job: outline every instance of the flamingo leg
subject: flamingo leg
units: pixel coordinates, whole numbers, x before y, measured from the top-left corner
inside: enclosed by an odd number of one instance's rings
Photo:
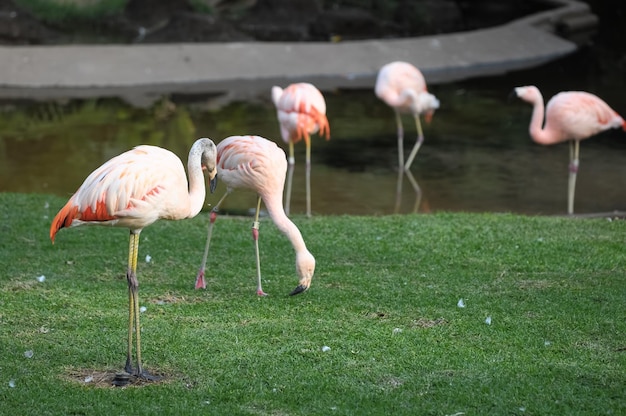
[[[290,139],[289,144],[288,172],[286,188],[285,199],[285,212],[288,216],[290,212],[290,206],[292,183],[293,173],[295,164],[294,147],[294,143]]]
[[[402,195],[403,181],[404,171],[401,169],[399,169],[398,172],[397,184],[396,189],[396,196],[394,210],[394,214],[397,214],[400,210]]]
[[[578,170],[579,166],[579,140],[570,141],[570,159],[569,170],[568,193],[568,214],[574,214],[574,200],[576,180]]]
[[[125,370],[129,373],[143,379],[154,381],[159,379],[159,377],[153,376],[143,369],[141,355],[141,331],[139,311],[138,290],[138,282],[136,275],[139,240],[141,230],[131,230],[130,234],[129,249],[129,266],[127,275],[127,279],[129,290],[129,333],[128,338],[130,343],[128,348],[128,352]],[[132,342],[133,332],[135,336],[136,360],[137,367],[134,373],[132,370],[131,360]]]
[[[227,191],[213,208],[210,214],[210,221],[207,233],[207,238],[204,251],[203,257],[200,268],[198,272],[195,285],[195,289],[206,289],[206,283],[204,277],[205,273],[205,269],[209,251],[210,243],[212,235],[212,230],[217,217],[217,213],[220,206],[227,196],[228,196],[229,192]]]
[[[257,207],[256,211],[255,220],[253,224],[252,231],[253,239],[255,243],[256,258],[257,274],[257,296],[268,296],[262,289],[261,277],[260,258],[258,239],[259,237],[259,217],[261,202],[261,197],[258,197]]]
[[[414,116],[417,130],[418,134],[416,142],[404,166],[404,170],[408,171],[411,165],[421,146],[424,139],[419,114],[415,114]]]
[[[404,170],[404,160],[403,137],[404,133],[403,126],[400,113],[396,109],[395,111],[397,127],[397,135],[398,151],[399,169],[400,171]]]
[[[128,289],[129,316],[128,327],[128,333],[127,356],[125,366],[125,371],[130,374],[133,374],[132,365],[132,350],[135,312],[133,295],[131,288],[131,282],[132,268],[134,253],[134,239],[131,231],[129,241],[129,252],[127,273]]]
[[[311,218],[311,186],[310,181],[311,161],[310,138],[307,132],[305,136],[306,152],[306,213],[307,217]]]
[[[411,172],[407,170],[406,174],[415,192],[416,196],[416,200],[414,206],[413,213],[417,213],[419,208],[420,202],[421,204],[422,193],[421,189],[418,183],[415,179]]]

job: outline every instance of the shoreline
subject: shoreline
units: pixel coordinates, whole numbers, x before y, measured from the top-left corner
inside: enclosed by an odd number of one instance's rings
[[[220,95],[222,100],[236,100],[267,93],[272,85],[285,85],[293,82],[306,81],[315,84],[320,90],[373,88],[379,67],[393,60],[405,60],[419,67],[429,84],[442,84],[476,77],[501,75],[508,72],[536,67],[573,53],[590,37],[597,22],[588,5],[574,0],[550,0],[558,7],[513,21],[503,25],[479,30],[413,38],[340,42],[336,43],[287,43],[253,42],[125,45],[0,46],[0,100],[20,99],[42,101],[118,97],[134,106],[143,107],[149,106],[164,95],[172,94],[195,95]],[[559,36],[559,32],[567,34],[569,39]]]

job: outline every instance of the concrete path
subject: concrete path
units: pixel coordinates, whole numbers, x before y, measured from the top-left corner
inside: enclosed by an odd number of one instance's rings
[[[558,8],[496,27],[474,31],[416,38],[328,43],[270,43],[266,42],[97,46],[93,45],[0,47],[0,98],[61,99],[118,96],[135,105],[148,105],[162,95],[175,93],[192,94],[222,93],[238,98],[269,92],[270,87],[300,81],[312,82],[322,90],[341,88],[373,88],[377,72],[382,65],[394,60],[403,60],[413,63],[422,70],[429,84],[443,83],[534,67],[574,52],[577,48],[576,43],[554,35],[558,26],[571,33],[595,27],[596,20],[586,4],[570,0],[551,0]]]

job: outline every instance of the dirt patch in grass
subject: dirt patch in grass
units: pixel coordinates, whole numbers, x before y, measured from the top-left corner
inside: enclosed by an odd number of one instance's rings
[[[143,387],[151,385],[164,384],[171,381],[172,377],[157,372],[152,374],[160,378],[155,381],[147,380],[133,376],[131,376],[126,373],[114,370],[79,369],[70,369],[62,378],[84,386],[99,388]]]

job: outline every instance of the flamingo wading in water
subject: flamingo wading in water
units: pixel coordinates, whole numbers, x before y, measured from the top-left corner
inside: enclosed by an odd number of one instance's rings
[[[296,271],[299,278],[299,284],[289,295],[294,295],[303,292],[309,288],[315,267],[315,260],[313,256],[308,250],[304,240],[298,228],[288,217],[283,209],[282,196],[287,168],[286,153],[273,142],[258,136],[231,136],[217,144],[217,173],[221,181],[227,185],[227,191],[211,211],[206,244],[201,266],[196,279],[195,289],[206,288],[204,276],[212,232],[219,208],[225,199],[236,188],[252,190],[258,194],[257,208],[252,230],[253,239],[255,243],[257,274],[257,295],[262,296],[266,295],[262,288],[258,239],[259,235],[259,210],[263,201],[270,217],[279,230],[289,239],[295,251],[296,257]]]
[[[538,144],[549,145],[569,141],[570,145],[570,152],[567,213],[572,215],[574,211],[574,198],[576,179],[579,166],[579,149],[580,141],[591,137],[603,131],[621,127],[626,131],[626,122],[605,102],[595,95],[580,91],[572,91],[560,92],[549,100],[545,109],[545,126],[544,122],[544,103],[542,95],[536,86],[524,86],[515,88],[516,95],[521,99],[533,105],[533,110],[529,128],[530,136]]]
[[[420,118],[420,114],[424,114],[426,123],[430,123],[435,110],[439,108],[439,100],[427,91],[425,80],[421,72],[415,66],[406,62],[396,61],[385,65],[381,68],[378,74],[375,87],[375,94],[394,110],[396,116],[399,166],[400,170],[409,170],[411,165],[421,146],[424,139]],[[404,134],[401,113],[410,113],[414,116],[417,132],[417,140],[405,164],[404,158],[403,141]]]
[[[140,324],[138,294],[138,282],[136,274],[139,238],[142,229],[160,219],[178,220],[196,216],[202,208],[206,194],[203,171],[208,171],[211,193],[216,187],[216,146],[210,139],[202,138],[194,143],[189,153],[188,163],[189,181],[181,160],[173,153],[160,147],[144,145],[136,147],[111,159],[89,175],[80,187],[53,219],[50,230],[50,237],[53,243],[57,232],[62,228],[84,225],[104,225],[129,228],[130,232],[127,278],[129,297],[128,344],[125,372],[150,381],[155,379],[142,366],[140,340]],[[132,352],[133,334],[136,340],[136,369],[132,369]]]
[[[310,160],[310,135],[319,132],[319,136],[324,136],[328,141],[330,137],[330,129],[326,114],[326,106],[324,98],[320,91],[310,83],[294,83],[283,89],[277,86],[271,87],[272,98],[277,110],[277,116],[279,121],[282,139],[289,147],[289,169],[287,181],[287,189],[285,197],[285,209],[288,216],[290,210],[291,186],[293,171],[295,163],[294,144],[304,139],[306,147],[306,216],[311,217]]]

